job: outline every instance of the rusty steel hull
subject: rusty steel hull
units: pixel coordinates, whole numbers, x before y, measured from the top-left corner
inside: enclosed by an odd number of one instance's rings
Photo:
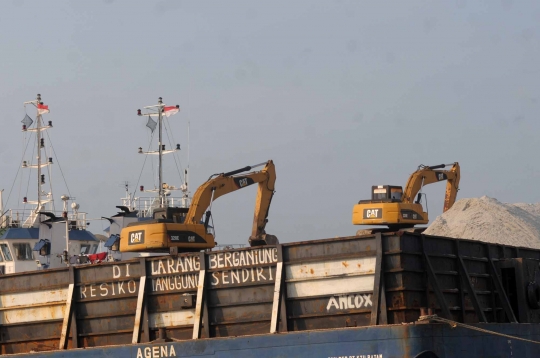
[[[395,340],[405,347],[413,346],[409,338],[426,331],[425,325],[414,325],[400,330],[391,324],[413,323],[428,309],[442,317],[467,324],[490,323],[499,330],[519,329],[520,335],[530,337],[537,335],[536,323],[540,323],[540,310],[527,300],[525,285],[533,280],[540,257],[540,251],[403,232],[309,241],[270,246],[145,258],[114,262],[0,276],[0,354],[10,354],[36,352],[56,354],[85,354],[75,348],[98,348],[104,352],[120,349],[135,349],[139,344],[172,340],[173,347],[191,347],[203,342],[210,346],[227,341],[233,346],[251,341],[252,337],[259,339],[310,339],[316,335],[322,339],[331,335],[350,335],[352,344],[364,344],[364,334],[380,334],[380,338],[398,331]],[[349,356],[381,354],[367,349]],[[327,330],[324,337],[315,330]],[[383,357],[395,355],[390,350]],[[461,334],[465,340],[471,334]]]

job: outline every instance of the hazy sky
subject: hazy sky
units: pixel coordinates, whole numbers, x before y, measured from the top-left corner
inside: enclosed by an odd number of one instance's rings
[[[275,161],[278,180],[266,230],[284,242],[352,235],[361,227],[351,225],[352,206],[359,200],[370,198],[371,184],[403,185],[419,164],[461,163],[462,177],[458,198],[489,196],[504,202],[540,202],[540,168],[535,158],[540,152],[540,85],[540,1],[270,1],[18,1],[0,1],[0,102],[2,125],[0,132],[0,184],[6,200],[22,158],[23,136],[20,130],[25,111],[22,103],[40,94],[51,110],[44,120],[52,120],[55,128],[48,132],[57,155],[53,187],[56,199],[66,191],[58,166],[62,169],[71,194],[91,218],[114,215],[124,193],[122,182],[153,187],[154,179],[149,161],[138,184],[144,158],[136,148],[148,146],[149,133],[145,118],[136,117],[136,109],[155,103],[160,95],[167,104],[179,104],[182,112],[170,118],[174,139],[182,144],[181,167],[187,166],[187,122],[191,122],[190,159],[192,193],[211,175],[271,159]],[[218,243],[246,243],[251,231],[256,190],[253,186],[218,199],[212,207]],[[432,221],[442,211],[444,183],[426,187]],[[28,185],[17,179],[7,207],[17,207]],[[166,158],[166,182],[179,186],[180,179],[172,158]],[[90,230],[99,234],[108,222],[91,221]]]

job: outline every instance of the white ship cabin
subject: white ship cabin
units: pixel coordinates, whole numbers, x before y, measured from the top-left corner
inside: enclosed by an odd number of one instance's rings
[[[32,249],[39,253],[44,253],[43,247],[46,242],[50,243],[50,254],[45,256],[41,255],[37,255],[36,259],[37,266],[42,266],[45,268],[52,268],[65,267],[66,263],[64,262],[65,258],[63,255],[64,251],[68,251],[68,259],[75,256],[94,254],[98,251],[99,241],[92,233],[86,230],[86,220],[68,220],[67,224],[62,216],[58,217],[54,214],[49,212],[42,212],[39,234],[39,244]],[[68,230],[69,238],[69,243],[66,242],[66,230]]]
[[[8,228],[0,236],[0,274],[7,274],[19,272],[35,270],[38,268],[35,261],[33,249],[39,238],[39,228]]]
[[[69,256],[94,254],[98,251],[99,241],[92,233],[86,230],[86,220],[68,220],[67,224],[63,217],[52,216],[41,214],[39,219],[32,222],[10,220],[12,216],[8,216],[0,227],[0,274],[8,274],[50,268],[66,267],[63,256],[67,244]],[[66,228],[69,234],[69,243],[66,243]],[[25,228],[26,224],[32,225]]]

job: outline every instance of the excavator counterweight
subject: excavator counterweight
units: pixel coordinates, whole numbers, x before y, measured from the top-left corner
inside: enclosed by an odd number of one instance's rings
[[[401,186],[381,185],[372,187],[372,200],[360,200],[353,208],[352,222],[356,225],[384,225],[391,229],[398,229],[411,228],[419,224],[425,224],[429,223],[428,214],[421,205],[421,195],[420,191],[423,186],[440,181],[447,181],[443,212],[447,211],[455,202],[459,186],[460,174],[460,165],[456,162],[448,165],[444,164],[433,166],[421,166],[409,177],[404,190]],[[447,170],[442,170],[448,166],[452,167]]]
[[[186,252],[210,249],[216,246],[214,238],[213,229],[209,224],[211,213],[208,209],[214,200],[221,196],[257,183],[258,188],[252,233],[249,239],[251,246],[278,244],[276,236],[265,234],[265,228],[270,205],[274,190],[276,175],[273,160],[254,166],[249,166],[226,173],[216,174],[198,188],[193,197],[192,203],[189,208],[163,208],[155,210],[153,220],[131,223],[120,232],[120,252],[170,252],[171,248],[176,252]],[[263,170],[240,174],[262,164],[266,164]]]

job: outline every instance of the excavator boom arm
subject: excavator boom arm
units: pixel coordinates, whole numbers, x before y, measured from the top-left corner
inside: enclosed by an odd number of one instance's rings
[[[259,182],[254,214],[253,226],[251,238],[257,238],[264,234],[271,201],[274,194],[274,187],[276,178],[275,169],[273,162],[269,162],[265,169],[267,176],[266,180]]]
[[[460,168],[457,162],[453,164],[451,169],[447,170],[436,170],[444,167],[447,165],[441,165],[429,167],[423,167],[412,174],[409,178],[407,182],[403,196],[403,203],[413,203],[414,199],[423,186],[429,184],[445,180],[447,180],[446,192],[443,212],[447,211],[455,202],[459,186],[460,174]]]
[[[241,175],[232,175],[231,173],[237,174],[238,171],[218,175],[218,176],[209,180],[198,188],[193,197],[191,206],[186,216],[185,223],[199,223],[211,202],[221,196],[256,183],[259,183],[258,195],[255,210],[254,224],[253,233],[259,230],[264,230],[271,200],[274,190],[274,185],[276,177],[273,161],[270,160],[262,170]]]

